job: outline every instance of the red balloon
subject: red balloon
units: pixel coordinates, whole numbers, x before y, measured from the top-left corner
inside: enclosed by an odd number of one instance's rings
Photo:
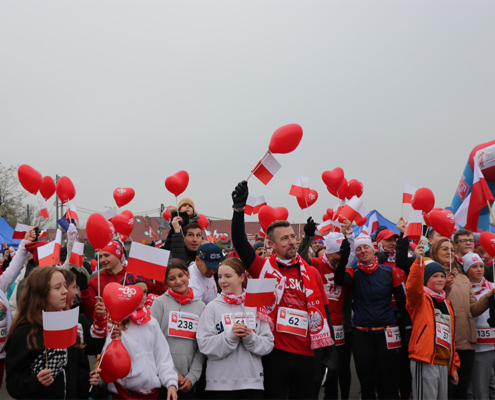
[[[75,197],[76,193],[75,187],[69,177],[63,176],[58,180],[56,188],[57,195],[63,204],[71,200]]]
[[[198,214],[198,220],[196,221],[200,226],[202,229],[206,229],[209,225],[209,222],[207,218],[202,214]]]
[[[88,240],[95,250],[99,250],[106,246],[113,238],[113,234],[108,222],[100,213],[91,214],[87,221],[86,228],[86,232]]]
[[[357,196],[359,199],[362,195],[364,190],[364,185],[359,181],[355,179],[353,179],[348,182],[348,186],[346,194],[346,198],[350,200],[353,196]]]
[[[45,200],[47,200],[54,194],[56,190],[56,186],[54,180],[50,176],[47,176],[43,177],[40,189],[40,192],[42,196]]]
[[[127,239],[127,236],[122,234],[120,234],[120,238],[123,244]]]
[[[168,208],[162,213],[162,217],[166,220],[169,221],[171,221],[172,217],[170,213],[169,208]]]
[[[118,188],[114,190],[113,195],[115,200],[118,207],[122,207],[127,204],[133,199],[135,195],[135,191],[131,188]]]
[[[284,154],[289,153],[295,150],[299,144],[301,140],[303,135],[303,131],[301,126],[293,123],[285,125],[277,129],[273,134],[270,141],[269,146],[269,151],[272,153]]]
[[[24,164],[18,167],[18,177],[21,184],[25,190],[32,194],[36,194],[40,188],[42,183],[42,174],[27,164]]]
[[[334,191],[334,190],[327,186],[327,190],[333,195],[341,200],[345,200],[348,188],[348,184],[346,178],[344,178],[342,183],[338,191]]]
[[[220,236],[221,241],[222,240],[226,240],[226,236],[227,235],[223,234],[221,235]]]
[[[96,271],[97,267],[97,260],[95,259],[93,259],[90,263],[91,270],[94,272]]]
[[[264,232],[266,233],[268,226],[273,222],[280,220],[287,220],[289,214],[287,209],[284,207],[276,207],[274,208],[270,206],[266,205],[261,208],[258,214],[258,218]]]
[[[330,171],[324,171],[322,174],[322,179],[325,184],[328,187],[335,191],[340,188],[343,182],[344,178],[344,172],[342,168],[338,167]]]
[[[427,226],[431,226],[429,219],[429,213],[427,213],[423,215],[423,218]],[[444,209],[440,208],[433,208],[432,211],[437,210],[437,211],[441,211]]]
[[[102,361],[99,367],[101,369],[100,376],[103,381],[107,383],[115,382],[116,380],[125,378],[130,373],[132,361],[129,353],[123,344],[121,340],[112,340],[105,350],[102,359]]]
[[[480,236],[480,241],[483,248],[491,257],[495,257],[495,234],[490,232],[482,232]]]
[[[168,177],[165,181],[165,185],[168,191],[175,195],[176,197],[185,191],[188,185],[189,181],[189,174],[185,171],[182,170]]]
[[[116,232],[115,228],[112,222],[108,220],[107,219],[107,223],[109,228],[112,233],[112,239]],[[113,221],[113,218],[112,219]]]
[[[143,291],[139,286],[135,285],[123,286],[115,282],[113,282],[106,285],[103,291],[103,299],[106,307],[113,322],[119,323],[136,310],[143,298]]]
[[[411,205],[414,210],[420,210],[424,213],[429,213],[433,209],[435,202],[435,198],[433,193],[430,189],[426,188],[421,188],[416,191],[412,197],[411,201]]]
[[[450,238],[455,230],[455,218],[452,212],[445,210],[434,210],[429,213],[429,221],[433,229],[441,235]]]
[[[332,218],[332,216],[331,218],[328,214],[324,214],[322,218],[322,219],[324,222]]]
[[[359,214],[357,214],[355,220],[356,224],[359,226],[363,226],[367,221],[367,217],[360,218]]]
[[[344,215],[341,214],[337,216],[339,217],[337,218],[338,222],[343,223],[344,223],[344,217],[345,219]]]
[[[301,197],[297,197],[297,201],[300,208],[304,209],[311,206],[316,202],[318,198],[318,194],[316,190],[310,189],[309,193],[306,199],[305,199]]]
[[[117,216],[113,217],[112,222],[114,226],[116,231],[127,236],[131,234],[134,227],[134,218],[132,214],[132,212],[130,218],[127,212],[126,214],[121,213],[120,215],[115,215]]]

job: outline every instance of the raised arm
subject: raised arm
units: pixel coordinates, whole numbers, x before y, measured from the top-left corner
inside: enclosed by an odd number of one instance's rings
[[[346,267],[348,263],[350,252],[350,245],[348,239],[344,239],[342,243],[340,248],[341,258],[339,263],[336,269],[334,279],[336,285],[342,286],[346,286],[350,285],[352,281],[352,277],[350,273],[346,271]]]

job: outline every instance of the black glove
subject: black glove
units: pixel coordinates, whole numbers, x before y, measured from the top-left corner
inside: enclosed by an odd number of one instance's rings
[[[248,187],[247,181],[244,180],[237,184],[237,185],[233,192],[232,191],[233,208],[241,208],[245,207],[249,192]]]
[[[346,265],[351,252],[350,245],[350,244],[347,238],[346,238],[342,241],[340,249],[341,260],[344,259],[346,260]]]
[[[375,254],[377,257],[379,264],[383,264],[383,263],[387,262],[388,256],[386,253],[382,252],[379,252]]]
[[[338,371],[338,353],[336,352],[328,352],[325,357],[323,361],[323,365],[328,368],[327,377],[331,377],[337,373]]]
[[[75,268],[71,268],[71,272],[72,272],[75,274],[76,278],[76,283],[79,288],[81,291],[87,289],[88,287],[88,280],[86,276],[83,272],[79,271]]]
[[[304,232],[306,236],[310,237],[314,237],[315,235],[316,228],[316,224],[312,218],[313,217],[309,217],[305,226],[304,227]]]

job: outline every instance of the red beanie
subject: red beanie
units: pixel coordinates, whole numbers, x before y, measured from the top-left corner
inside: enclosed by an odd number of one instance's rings
[[[105,247],[100,250],[101,251],[107,252],[113,255],[119,259],[120,260],[121,260],[124,253],[123,254],[123,249],[120,243],[116,241],[110,241]]]

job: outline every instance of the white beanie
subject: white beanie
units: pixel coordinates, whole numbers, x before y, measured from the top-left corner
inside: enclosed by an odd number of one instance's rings
[[[480,263],[484,265],[484,264],[481,258],[478,254],[471,252],[469,252],[463,256],[463,267],[465,272],[467,273],[468,269],[473,265],[477,263]]]
[[[354,248],[356,248],[361,245],[367,245],[373,248],[373,244],[371,239],[370,236],[369,236],[362,233],[355,239],[355,243]]]
[[[341,233],[334,232],[330,232],[325,238],[325,242],[326,252],[327,254],[331,254],[339,252],[342,243],[345,238],[343,234]]]

